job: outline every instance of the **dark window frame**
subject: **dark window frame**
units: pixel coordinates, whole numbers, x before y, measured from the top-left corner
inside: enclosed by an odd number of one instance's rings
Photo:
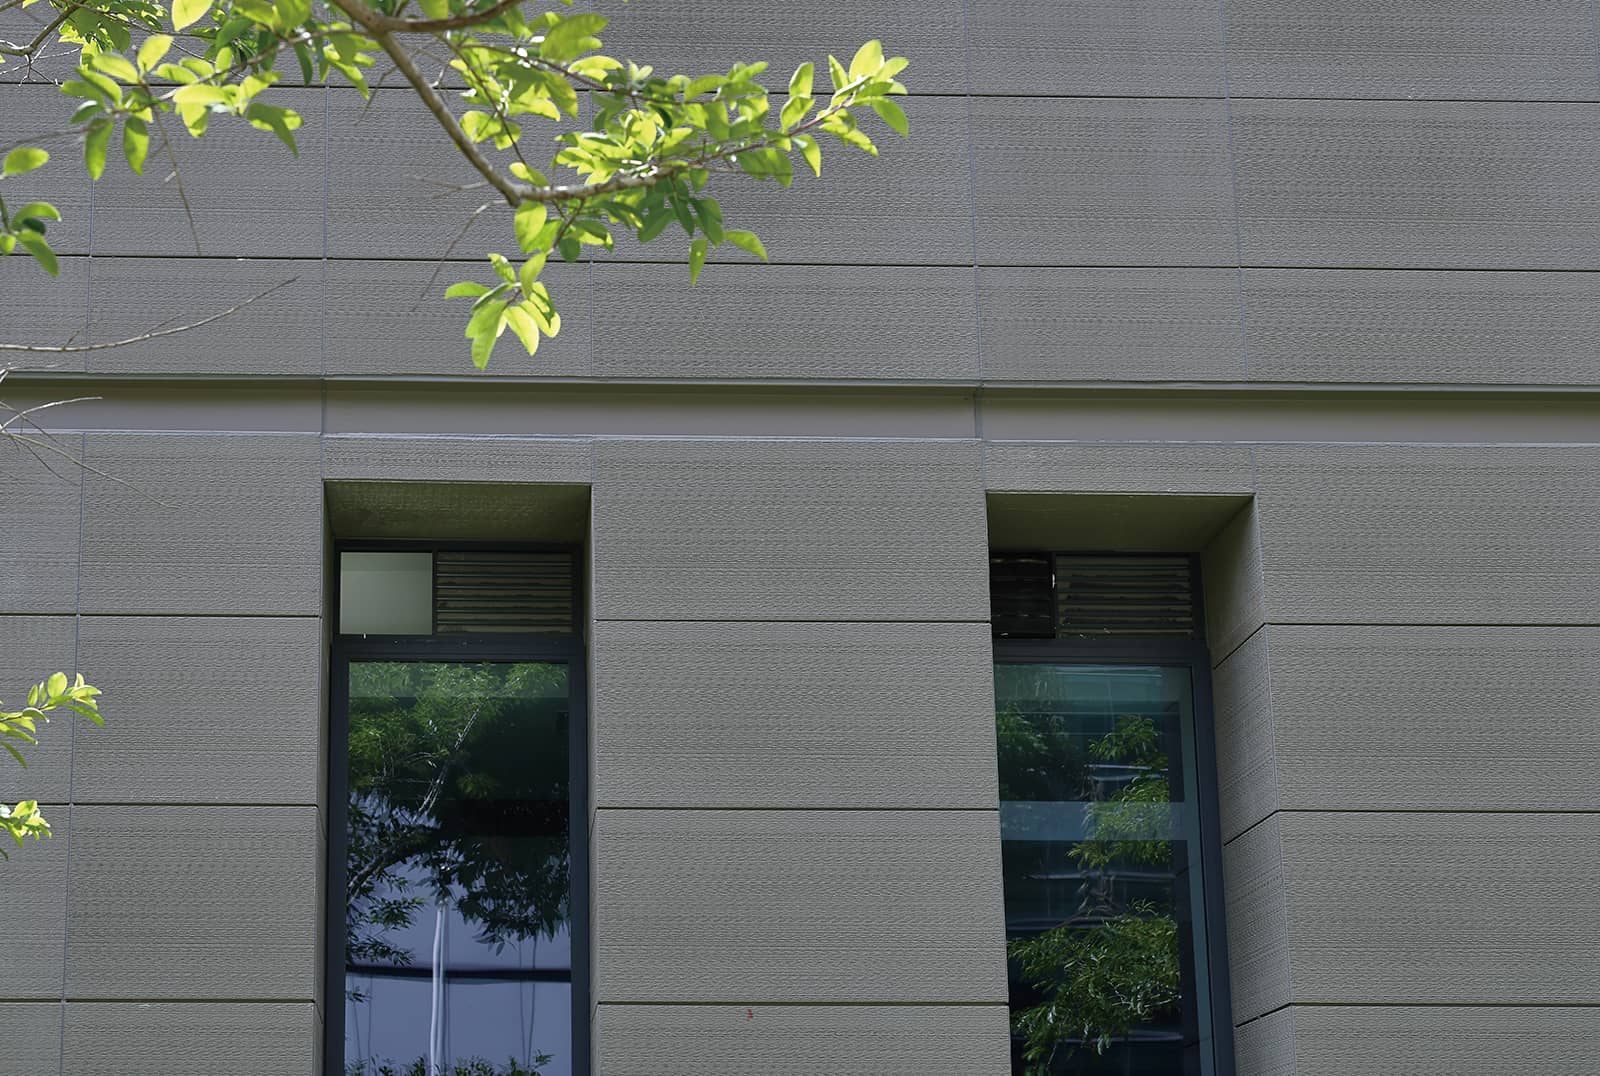
[[[1191,568],[1197,638],[1116,636],[1103,639],[1073,637],[1056,639],[992,637],[994,664],[1112,665],[1186,667],[1190,674],[1195,740],[1196,798],[1200,824],[1201,864],[1208,976],[1204,985],[1209,995],[1215,1076],[1236,1076],[1229,964],[1222,878],[1222,846],[1210,651],[1204,636],[1205,617],[1200,560],[1193,554],[1151,553],[1152,557],[1186,556]],[[997,549],[993,553],[1054,554],[1061,551]],[[1143,555],[1108,551],[1107,556],[1129,557]],[[1072,556],[1094,556],[1096,552],[1073,551]]]
[[[569,889],[571,956],[571,1052],[573,1076],[587,1076],[591,1067],[591,972],[588,721],[587,653],[583,635],[584,555],[583,546],[557,543],[485,541],[353,540],[332,543],[330,619],[328,741],[326,745],[328,818],[323,950],[324,1076],[343,1076],[345,1041],[345,948],[349,697],[349,666],[352,661],[511,662],[544,662],[566,664],[568,681]],[[339,635],[339,555],[345,552],[421,552],[425,551],[562,552],[573,556],[573,622],[571,636],[483,633],[456,635]]]

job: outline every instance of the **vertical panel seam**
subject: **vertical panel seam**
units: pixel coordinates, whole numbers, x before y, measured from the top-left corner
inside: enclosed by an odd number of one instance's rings
[[[63,927],[63,948],[60,1007],[58,1031],[58,1072],[65,1073],[65,1030],[70,922],[73,836],[73,802],[75,798],[75,751],[77,720],[75,715],[69,723],[69,749],[66,852],[62,917]],[[79,472],[79,505],[78,538],[75,579],[72,665],[75,674],[81,671],[81,633],[82,611],[81,591],[84,544],[87,468],[87,433],[81,433],[80,438],[79,459],[82,465]]]
[[[327,303],[329,242],[329,209],[331,194],[331,87],[325,84],[323,89],[324,103],[323,132],[323,177],[320,252],[321,256],[320,307],[320,371],[322,378],[326,379],[328,370],[328,307]],[[325,433],[326,423],[324,418],[323,429]]]
[[[973,107],[974,82],[972,69],[971,22],[971,0],[963,0],[964,59],[967,79],[965,99],[968,172],[969,215],[971,236],[972,278],[974,305],[974,347],[978,388],[974,404],[975,436],[982,438],[982,426],[980,404],[985,373],[981,334],[981,293],[979,285],[980,277],[977,236],[975,138]]]
[[[1222,83],[1228,158],[1233,211],[1232,218],[1236,257],[1236,290],[1240,331],[1240,355],[1244,380],[1249,380],[1251,373],[1248,339],[1248,328],[1245,309],[1242,243],[1242,230],[1231,89],[1231,74],[1227,28],[1227,0],[1218,0],[1219,22],[1219,36],[1221,48]]]
[[[1590,0],[1591,22],[1592,34],[1595,51],[1596,73],[1596,93],[1600,96],[1600,0]]]

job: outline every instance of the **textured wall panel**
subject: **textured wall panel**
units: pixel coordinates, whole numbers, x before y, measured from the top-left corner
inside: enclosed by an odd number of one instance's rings
[[[1224,839],[1231,839],[1280,808],[1275,700],[1272,692],[1268,631],[1258,631],[1216,668],[1213,680],[1214,719],[1221,832]]]
[[[4,655],[0,671],[0,700],[4,700],[4,709],[15,710],[26,705],[28,688],[60,670],[71,676],[80,666],[76,658],[76,623],[73,617],[22,617],[0,616],[0,654]],[[36,745],[12,744],[21,750],[27,762],[26,769],[15,766],[7,753],[0,767],[0,802],[10,805],[23,798],[64,803],[70,798],[70,771],[75,722],[83,720],[70,711],[55,711],[51,723],[39,727]],[[98,672],[88,681],[100,687]]]
[[[1286,910],[1286,882],[1279,822],[1286,816],[1274,814],[1227,844],[1223,850],[1223,887],[1226,904],[1227,939],[1234,1023],[1240,1023],[1276,1009],[1291,999],[1291,935]],[[1296,944],[1315,944],[1318,937],[1314,929],[1309,935],[1292,935]]]
[[[60,998],[62,988],[68,888],[69,843],[72,837],[68,806],[45,802],[40,805],[54,836],[38,841],[27,840],[22,848],[15,847],[9,834],[0,835],[9,858],[0,862],[4,875],[4,900],[19,920],[12,928],[0,932],[0,972],[5,975],[7,1000]],[[0,1058],[9,1052],[10,1029],[0,1022]],[[7,755],[3,764],[14,769],[14,763]],[[22,797],[6,797],[7,807]]]
[[[161,327],[191,324],[224,312],[274,287],[275,291],[208,325],[147,342],[89,352],[84,359],[93,374],[202,374],[215,377],[254,374],[277,376],[317,376],[322,370],[322,265],[316,261],[243,260],[155,258],[96,258],[93,263],[93,300],[89,339],[98,343],[134,338]]]
[[[1593,1007],[1489,1007],[1295,1006],[1268,1019],[1292,1020],[1298,1067],[1280,1071],[1295,1076],[1385,1076],[1402,1072],[1409,1076],[1504,1076],[1507,1072],[1534,1076],[1591,1076],[1600,1046],[1600,1009]]]
[[[1008,1015],[1004,1006],[661,1006],[599,1005],[596,1015],[596,1071],[602,1076],[804,1076],[824,1071],[832,1076],[1005,1076],[1010,1073]]]
[[[1299,809],[1440,810],[1600,810],[1600,628],[1397,627],[1269,625],[1272,705],[1283,806]]]
[[[316,688],[322,665],[318,618],[265,618],[85,617],[81,631],[81,664],[107,694],[107,708],[114,716],[103,729],[83,730],[74,754],[74,796],[78,802],[255,803],[316,804],[322,723]]]
[[[1207,643],[1214,662],[1221,662],[1261,626],[1266,616],[1257,506],[1252,502],[1235,516],[1202,552],[1201,565]]]
[[[893,620],[902,619],[979,620],[987,618],[987,562],[978,445],[968,442],[671,442],[613,441],[598,443],[594,514],[596,614],[603,619]]]
[[[1222,33],[1216,2],[1209,0],[1030,0],[1002,4],[993,1],[970,4],[973,91],[984,94],[1031,94],[1041,96],[1220,96],[1223,91]]]
[[[599,807],[997,807],[991,642],[986,624],[754,624],[598,622],[593,629],[595,780],[593,799]]]
[[[480,258],[487,249],[516,254],[510,211],[459,152],[413,92],[401,82],[376,89],[368,106],[353,89],[330,92],[327,248],[330,257],[383,257],[416,259],[427,263],[428,273],[455,240],[452,257],[472,262],[466,275],[447,277],[458,268],[445,266],[440,284],[425,301],[437,303],[445,285],[489,268]],[[513,158],[485,144],[484,152],[502,168]],[[450,94],[449,106],[459,115],[466,105]],[[533,129],[526,143],[531,148],[542,141]],[[412,291],[421,284],[406,281],[403,290]],[[549,163],[534,154],[534,167]],[[530,118],[532,125],[548,122]]]
[[[824,134],[822,178],[818,179],[797,158],[794,185],[786,190],[774,182],[753,182],[742,176],[714,181],[707,190],[719,200],[727,227],[756,231],[773,262],[882,265],[941,264],[971,265],[969,125],[965,98],[911,97],[902,102],[911,128],[909,140],[894,133],[869,113],[860,120],[881,153],[873,158]],[[619,237],[614,255],[597,255],[598,260],[686,261],[687,239],[680,230],[670,229],[649,245]],[[709,253],[708,260],[755,264],[755,258],[728,243]],[[806,308],[797,296],[796,313]]]
[[[986,267],[980,270],[979,285],[984,377],[995,380],[1237,380],[1244,376],[1238,273],[1234,270],[1059,269]]]
[[[14,208],[30,202],[42,201],[54,204],[63,219],[48,224],[48,235],[52,249],[59,255],[88,253],[90,228],[90,182],[83,167],[81,151],[68,139],[46,137],[72,128],[70,117],[79,102],[66,96],[53,84],[6,85],[0,95],[0,128],[4,128],[6,153],[16,143],[35,143],[51,152],[52,162],[44,168],[5,180],[7,206]],[[11,26],[24,20],[29,23],[44,10],[35,6],[25,13],[14,10],[0,15],[0,26]],[[9,56],[6,64],[0,67],[0,80],[19,77],[24,68]],[[28,272],[44,275],[37,263],[18,254],[18,262],[29,261]],[[118,167],[127,172],[119,151],[106,170]],[[70,70],[77,63],[75,47],[72,60],[64,65]],[[0,39],[11,35],[0,29]]]
[[[664,266],[601,264],[595,266],[595,373],[601,376],[635,378],[763,378],[976,379],[978,372],[973,281],[971,268],[869,268],[834,266],[714,266],[692,291],[686,272]]]
[[[295,134],[298,156],[269,132],[258,130],[240,119],[213,115],[206,136],[196,141],[169,123],[182,184],[182,197],[176,181],[162,181],[173,169],[153,151],[144,177],[133,175],[114,147],[104,174],[94,187],[93,254],[108,255],[320,257],[323,252],[325,173],[325,96],[321,87],[274,87],[266,100],[300,112],[304,124]]]
[[[1275,1012],[1251,1021],[1236,1029],[1234,1035],[1236,1069],[1238,1076],[1299,1076],[1295,1052],[1296,1048],[1294,1023],[1291,1009],[1281,1009]]]
[[[322,495],[315,435],[130,435],[91,434],[87,455],[91,464],[110,477],[88,474],[83,561],[82,609],[89,613],[315,615],[319,610]]]
[[[310,1000],[315,997],[321,968],[319,883],[322,849],[315,807],[80,807],[75,808],[68,919],[67,993],[70,998]]]
[[[660,75],[724,72],[735,62],[769,61],[764,80],[772,89],[783,89],[796,65],[808,61],[817,68],[816,90],[826,92],[827,55],[834,54],[847,65],[855,49],[868,39],[881,38],[886,56],[907,56],[912,62],[901,78],[915,94],[963,93],[967,85],[963,3],[944,0],[910,6],[889,0],[833,1],[800,8],[780,0],[752,0],[732,7],[720,0],[691,0],[671,6],[588,4],[612,19],[601,35],[607,54],[653,66]]]
[[[62,1008],[60,1002],[0,1002],[0,1026],[6,1029],[6,1050],[0,1050],[0,1076],[51,1076],[60,1072]],[[0,73],[8,69],[0,67]]]
[[[58,257],[59,277],[51,278],[35,260],[18,251],[15,256],[0,257],[0,292],[6,300],[0,304],[0,342],[50,347],[77,346],[87,343],[89,259],[76,256]],[[85,353],[6,353],[4,365],[19,371],[82,372],[85,367]],[[49,191],[42,189],[34,192],[38,198],[52,197],[65,214],[65,199],[57,198],[53,184]],[[12,86],[0,90],[0,100],[18,91]],[[27,176],[6,178],[6,186],[26,180]],[[56,237],[54,225],[49,233],[52,242]],[[7,468],[15,473],[16,468],[8,462]]]
[[[317,1019],[313,1004],[156,1003],[152,1004],[72,1002],[66,1006],[64,1068],[75,1076],[313,1076],[317,1073]]]
[[[1591,105],[1566,103],[1266,101],[1235,101],[1232,110],[1242,253],[1246,266],[1543,269],[1593,268],[1600,259],[1600,186],[1592,180],[1600,163],[1600,112]]]
[[[1267,446],[1257,449],[1262,560],[1269,619],[1351,623],[1594,623],[1600,550],[1593,538],[1600,520],[1600,450],[1587,447],[1349,445],[1341,446]]]
[[[852,1003],[911,1002],[1003,1003],[1006,997],[998,814],[990,811],[599,811],[593,823],[596,886],[595,999],[604,1002]]]
[[[591,445],[588,441],[526,438],[375,437],[335,436],[324,439],[324,476],[329,479],[423,482],[588,483],[592,475]]]
[[[81,524],[81,462],[83,458],[83,438],[73,435],[28,435],[29,439],[43,442],[37,445],[15,440],[7,446],[0,468],[5,494],[0,499],[0,613],[73,613],[77,610]]]
[[[1598,997],[1595,969],[1600,966],[1600,939],[1593,926],[1600,913],[1600,814],[1280,813],[1284,865],[1283,886],[1295,1002],[1317,1003],[1438,1004],[1594,1004]],[[1246,982],[1235,965],[1234,986]]]
[[[1097,444],[1061,442],[988,442],[984,446],[984,476],[988,490],[1048,493],[1248,493],[1251,489],[1251,462],[1248,447],[1226,445],[1170,443]]]
[[[982,263],[1038,265],[1227,265],[1237,263],[1226,117],[1222,101],[1194,100],[975,98],[972,102],[976,168],[978,257]],[[1044,130],[1071,133],[1040,137]]]
[[[1596,76],[1593,10],[1587,0],[1408,0],[1350,0],[1331,6],[1316,0],[1226,0],[1230,88],[1237,97],[1410,98],[1594,99],[1600,91]]]
[[[494,281],[493,271],[484,263],[448,263],[441,266],[434,260],[443,250],[418,246],[406,254],[432,253],[428,260],[331,260],[327,270],[327,373],[371,377],[394,375],[476,376],[465,331],[471,303],[443,298],[446,287],[461,280]],[[502,335],[485,373],[491,376],[583,376],[590,372],[590,300],[589,267],[555,262],[540,275],[557,305],[563,323],[557,337],[544,339],[531,357],[514,332]],[[478,247],[463,242],[457,253],[478,253],[485,250],[513,251],[514,239],[499,233],[477,237]],[[407,221],[397,220],[396,227],[407,227]]]
[[[1593,384],[1600,382],[1600,359],[1593,344],[1600,335],[1600,273],[1245,270],[1244,279],[1251,375],[1261,380],[1440,383]]]

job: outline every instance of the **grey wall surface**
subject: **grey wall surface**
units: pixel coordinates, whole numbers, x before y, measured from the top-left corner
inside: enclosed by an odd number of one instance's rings
[[[1596,463],[1600,461],[1600,32],[1591,0],[1177,0],[667,5],[638,1],[615,9],[607,43],[644,61],[700,67],[765,56],[779,73],[875,35],[909,58],[911,140],[885,135],[881,160],[831,155],[821,181],[721,191],[727,221],[762,233],[774,265],[720,250],[693,291],[671,240],[550,270],[565,329],[531,358],[504,340],[488,374],[472,373],[446,282],[484,275],[474,257],[512,244],[506,216],[439,185],[471,178],[401,90],[275,89],[306,118],[296,159],[265,133],[228,127],[179,148],[194,234],[173,184],[112,167],[91,185],[65,152],[11,193],[59,204],[60,280],[17,257],[0,259],[0,341],[103,343],[283,288],[233,317],[163,341],[75,354],[6,382],[11,401],[104,396],[51,414],[59,476],[21,449],[0,470],[0,698],[54,668],[81,668],[108,690],[109,727],[53,723],[26,773],[0,767],[0,797],[39,796],[58,834],[0,866],[4,890],[40,910],[34,928],[0,937],[0,1075],[315,1073],[320,984],[325,490],[344,483],[338,524],[427,535],[375,483],[451,484],[433,534],[571,528],[493,493],[512,484],[590,492],[596,1073],[782,1073],[796,1052],[827,1072],[1004,1072],[1004,989],[985,569],[986,524],[1066,549],[1114,541],[1202,551],[1214,675],[1234,1017],[1243,1076],[1588,1074],[1600,1049],[1593,896],[1600,813]],[[0,66],[0,129],[17,138],[65,125],[59,53],[32,70]],[[40,5],[0,13],[0,37],[20,37],[43,16]]]

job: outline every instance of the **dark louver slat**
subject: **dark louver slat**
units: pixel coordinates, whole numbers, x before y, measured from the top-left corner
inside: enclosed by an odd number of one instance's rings
[[[1195,637],[1197,630],[1192,566],[1188,558],[1149,556],[1088,556],[1029,552],[991,554],[991,604],[993,635],[1012,638]]]
[[[435,625],[436,634],[497,633],[554,635],[572,633],[574,620],[574,566],[572,554],[556,552],[520,553],[484,553],[465,551],[439,551],[435,556],[434,583]]]

